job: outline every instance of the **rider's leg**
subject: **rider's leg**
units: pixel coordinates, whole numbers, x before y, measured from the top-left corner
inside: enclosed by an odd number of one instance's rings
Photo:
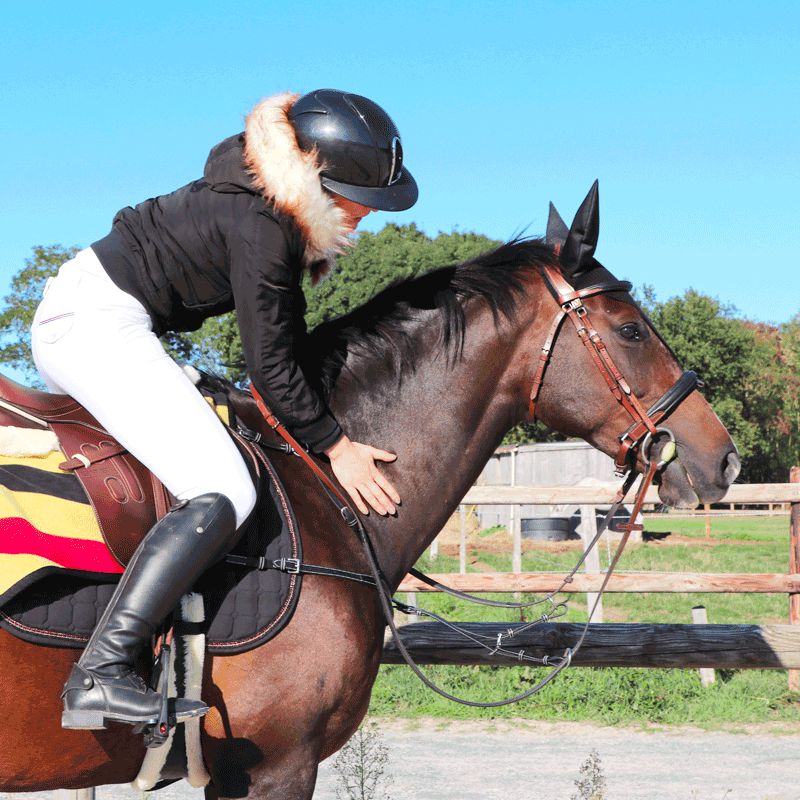
[[[63,267],[51,285],[37,311],[32,328],[33,356],[40,374],[52,391],[68,393],[85,406],[111,434],[163,482],[177,499],[189,499],[211,491],[224,494],[233,502],[239,526],[255,505],[255,490],[241,455],[218,418],[181,368],[168,356],[154,333],[149,315],[137,300],[116,287],[104,272],[92,250],[85,250]]]
[[[67,728],[92,729],[104,728],[107,720],[132,723],[156,721],[161,708],[161,695],[147,687],[133,671],[134,659],[142,644],[150,641],[160,623],[175,607],[194,580],[224,553],[236,529],[233,506],[224,495],[211,493],[186,501],[185,505],[170,512],[154,526],[134,553],[111,600],[66,684],[62,696],[64,703],[62,725]],[[203,715],[208,709],[202,702],[179,699],[174,704],[177,719]]]
[[[139,302],[114,286],[90,251],[84,251],[52,282],[34,320],[32,339],[37,366],[50,387],[71,394],[91,411],[102,425],[163,481],[174,496],[189,502],[160,521],[146,537],[132,559],[107,610],[65,688],[65,724],[74,727],[100,727],[105,719],[138,722],[152,719],[160,707],[160,695],[144,687],[131,670],[137,652],[203,571],[235,543],[236,530],[255,505],[255,491],[241,456],[211,408],[153,335],[149,317]],[[186,715],[204,713],[205,705],[183,700],[178,711]]]

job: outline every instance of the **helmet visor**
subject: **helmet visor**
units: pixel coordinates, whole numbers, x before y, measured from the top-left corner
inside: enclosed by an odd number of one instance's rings
[[[386,211],[403,211],[413,206],[418,198],[418,187],[416,181],[407,169],[402,169],[394,182],[385,187],[359,186],[345,183],[322,176],[321,181],[322,185],[330,191],[349,200],[374,209]],[[402,149],[398,149],[402,161]]]

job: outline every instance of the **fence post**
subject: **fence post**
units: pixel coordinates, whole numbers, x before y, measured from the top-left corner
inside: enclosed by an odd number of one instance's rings
[[[406,601],[409,606],[417,607],[417,592],[407,592],[406,595]],[[420,621],[419,620],[416,615],[408,614],[409,615],[404,615],[406,624],[409,624]]]
[[[705,606],[700,605],[692,607],[692,622],[695,624],[708,624],[707,611]],[[715,683],[715,670],[711,668],[700,668],[698,671],[702,686],[705,687]]]
[[[459,506],[460,526],[459,555],[459,570],[460,574],[466,574],[466,509],[463,503]]]
[[[580,510],[581,518],[580,533],[585,547],[589,544],[597,533],[596,507],[589,505],[581,505]],[[587,592],[587,613],[589,613],[597,600],[597,606],[591,622],[603,623],[604,619],[602,598],[598,599],[598,593]],[[588,553],[585,563],[585,573],[600,574],[599,549],[596,544]]]
[[[511,513],[510,524],[512,536],[512,573],[517,574],[522,572],[521,521],[521,516],[522,506],[511,505],[510,509]],[[511,453],[511,462],[510,485],[515,487],[516,483],[516,462],[518,445],[515,445]]]
[[[95,789],[92,788],[74,790],[62,789],[55,790],[55,800],[94,800],[95,796]]]
[[[800,569],[800,503],[792,501],[790,516],[790,548],[789,569],[791,574],[796,574]],[[795,625],[800,624],[800,593],[789,593],[789,623]],[[800,670],[788,670],[788,683],[790,691],[800,691]],[[789,483],[800,483],[800,466],[793,466],[790,471]]]

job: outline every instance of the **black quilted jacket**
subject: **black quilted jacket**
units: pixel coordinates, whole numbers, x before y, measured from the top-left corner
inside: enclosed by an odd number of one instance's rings
[[[303,239],[294,219],[275,210],[252,186],[243,165],[243,134],[224,140],[211,151],[203,177],[171,193],[122,210],[114,218],[111,233],[91,246],[114,283],[135,297],[150,311],[156,333],[196,330],[206,318],[236,310],[248,371],[260,395],[294,434],[319,453],[341,437],[341,429],[297,361],[307,334],[304,319],[306,304],[301,287]]]

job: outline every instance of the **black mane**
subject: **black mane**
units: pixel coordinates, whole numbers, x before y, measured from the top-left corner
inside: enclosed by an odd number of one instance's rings
[[[422,276],[394,283],[360,307],[336,319],[319,325],[311,332],[305,345],[302,361],[309,375],[315,375],[326,393],[331,389],[348,355],[376,358],[395,364],[399,378],[404,368],[414,370],[415,356],[410,346],[409,333],[418,321],[430,322],[432,312],[438,311],[441,324],[441,341],[450,358],[457,358],[463,348],[465,332],[464,299],[479,298],[488,303],[497,323],[502,317],[513,318],[522,286],[522,274],[534,266],[549,263],[553,257],[552,247],[540,239],[516,239],[464,263],[435,270]]]
[[[406,369],[413,370],[417,364],[409,334],[417,323],[428,324],[438,316],[442,344],[450,358],[457,358],[463,348],[465,333],[464,299],[478,298],[488,303],[497,323],[502,318],[513,319],[522,287],[522,275],[533,267],[552,262],[553,248],[539,238],[513,240],[466,262],[434,270],[419,277],[398,281],[379,293],[365,304],[343,316],[317,326],[306,339],[298,356],[308,377],[325,396],[329,394],[349,354],[380,360],[394,365],[399,380]],[[229,381],[202,371],[202,385],[213,393],[239,392]]]

